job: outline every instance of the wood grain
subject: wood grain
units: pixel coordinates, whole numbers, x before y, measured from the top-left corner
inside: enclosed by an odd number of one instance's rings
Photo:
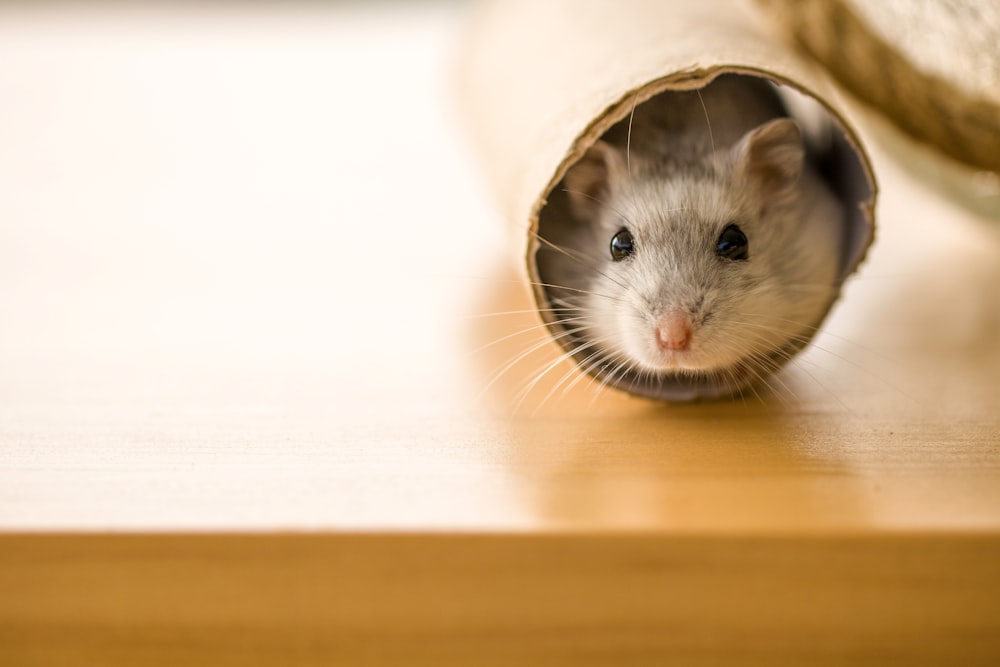
[[[874,539],[705,538],[658,535],[534,535],[352,535],[3,536],[0,540],[0,656],[4,665],[123,664],[360,665],[660,665],[666,655],[690,665],[994,664],[1000,656],[1000,601],[994,591],[1000,540],[994,536],[885,537]]]

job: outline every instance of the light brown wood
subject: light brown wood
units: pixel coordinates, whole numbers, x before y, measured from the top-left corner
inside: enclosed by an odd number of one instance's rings
[[[660,665],[668,656],[689,665],[995,664],[1000,626],[1000,600],[986,583],[994,576],[1000,545],[997,537],[887,537],[876,539],[691,538],[650,534],[605,536],[481,535],[477,536],[377,535],[193,536],[11,536],[0,538],[0,652],[5,665],[121,664],[358,665]]]
[[[964,203],[935,186],[936,163],[872,120],[864,127],[882,189],[876,245],[813,346],[759,395],[728,402],[665,406],[603,391],[562,364],[538,324],[521,271],[522,231],[496,216],[480,193],[458,136],[444,78],[457,18],[446,10],[256,9],[48,10],[13,4],[0,9],[0,98],[0,154],[0,664],[427,664],[997,664],[1000,650],[1000,215],[990,174],[969,178]]]

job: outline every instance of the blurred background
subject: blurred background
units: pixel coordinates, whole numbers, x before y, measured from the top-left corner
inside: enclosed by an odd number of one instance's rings
[[[115,383],[134,392],[215,392],[222,381],[231,392],[253,384],[278,387],[300,382],[303,375],[327,378],[327,392],[363,390],[373,374],[413,382],[412,373],[436,374],[451,358],[428,359],[455,331],[454,304],[491,273],[483,270],[483,257],[508,237],[485,200],[463,143],[450,89],[454,43],[467,11],[465,2],[129,3],[7,3],[0,6],[0,399],[101,397],[103,386]],[[410,368],[410,378],[378,369]]]

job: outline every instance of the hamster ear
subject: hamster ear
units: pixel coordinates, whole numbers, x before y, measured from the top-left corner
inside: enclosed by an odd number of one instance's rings
[[[602,141],[597,141],[576,164],[571,167],[565,176],[564,183],[572,210],[575,216],[582,220],[588,220],[593,218],[616,190],[626,172],[627,168],[619,151],[609,143]]]
[[[764,124],[747,133],[733,148],[737,172],[756,192],[768,199],[789,193],[798,180],[802,171],[805,153],[801,132],[796,122],[788,118],[780,118]]]

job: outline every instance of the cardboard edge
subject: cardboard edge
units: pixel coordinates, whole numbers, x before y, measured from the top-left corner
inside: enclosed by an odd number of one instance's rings
[[[561,348],[567,349],[561,327],[552,315],[539,273],[536,257],[540,246],[537,234],[542,213],[551,194],[569,170],[602,135],[616,123],[627,117],[633,107],[665,92],[699,89],[707,85],[717,77],[729,73],[760,77],[779,85],[787,86],[819,103],[837,125],[847,144],[855,153],[869,192],[867,199],[859,201],[851,222],[852,226],[845,243],[846,256],[839,279],[838,288],[812,334],[787,352],[794,354],[808,345],[840,296],[844,283],[863,263],[875,238],[875,209],[878,196],[878,184],[870,158],[853,126],[842,112],[805,84],[764,68],[735,64],[716,64],[703,67],[694,66],[676,71],[627,91],[595,118],[579,133],[550,179],[535,200],[528,221],[528,240],[525,259],[535,305],[540,318]],[[649,398],[672,401],[687,401],[704,398],[722,398],[738,394],[742,388],[706,382],[704,386],[672,387],[677,391],[661,392],[644,391],[634,385],[627,386],[615,385],[618,389]]]

